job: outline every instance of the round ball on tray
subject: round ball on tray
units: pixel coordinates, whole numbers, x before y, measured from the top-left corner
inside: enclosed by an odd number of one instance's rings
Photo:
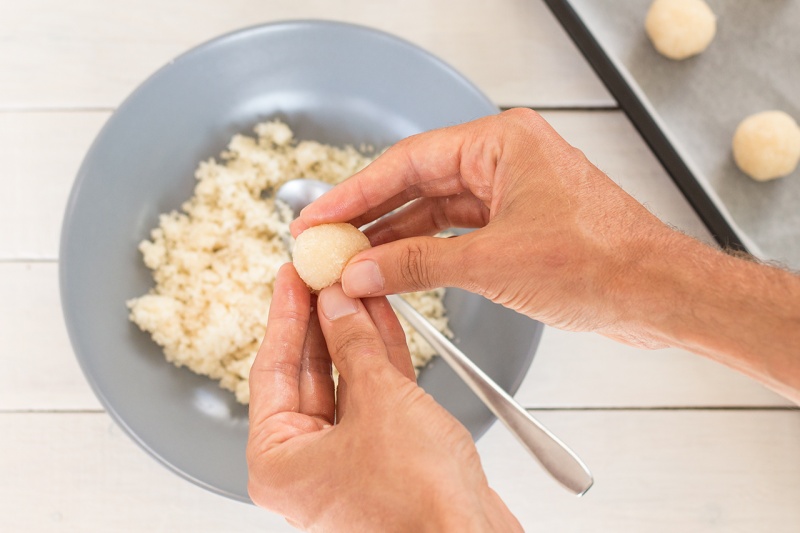
[[[704,0],[655,0],[648,11],[645,22],[645,29],[656,50],[663,55],[674,60],[681,60],[703,52],[709,45],[713,39],[716,31],[716,16]]]
[[[294,265],[301,279],[312,289],[318,291],[339,281],[345,266],[352,257],[371,246],[367,237],[351,224],[343,223],[335,223],[316,226],[307,229],[297,237],[293,252],[293,259]]]
[[[740,123],[735,132],[732,145],[734,159],[738,167],[745,173],[757,181],[764,181],[785,176],[793,172],[800,161],[800,127],[791,116],[781,111],[764,111],[747,117]]]

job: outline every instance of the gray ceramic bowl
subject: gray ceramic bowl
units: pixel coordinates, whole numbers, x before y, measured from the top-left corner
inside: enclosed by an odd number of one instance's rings
[[[150,273],[144,266],[136,246],[157,223],[158,214],[177,208],[192,193],[197,162],[217,155],[234,133],[249,132],[254,124],[269,117],[281,117],[303,138],[335,144],[386,146],[410,134],[463,122],[498,111],[474,85],[441,61],[413,45],[386,34],[361,27],[331,22],[300,21],[266,25],[235,32],[202,45],[166,65],[138,88],[109,119],[86,156],[73,188],[63,224],[60,257],[60,283],[63,309],[72,345],[85,375],[105,408],[137,443],[172,470],[203,487],[237,500],[248,501],[244,452],[248,427],[247,410],[211,381],[165,362],[159,347],[127,320],[126,300],[144,293],[153,285]],[[468,293],[451,290],[446,302],[459,346],[507,391],[515,392],[530,365],[541,331],[541,325]],[[492,424],[493,416],[443,362],[436,361],[424,370],[419,383],[468,427],[476,438]]]

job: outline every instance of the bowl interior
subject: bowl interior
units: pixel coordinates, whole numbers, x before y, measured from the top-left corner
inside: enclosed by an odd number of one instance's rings
[[[129,97],[106,123],[87,155],[77,177],[63,224],[60,261],[62,303],[70,338],[85,375],[108,412],[147,451],[177,473],[206,488],[235,499],[249,502],[244,452],[247,434],[247,410],[210,380],[166,363],[159,347],[127,319],[126,300],[148,292],[153,283],[136,247],[157,223],[158,214],[177,208],[191,195],[195,181],[192,175],[199,161],[218,155],[234,133],[250,133],[254,123],[277,116],[288,122],[298,137],[338,145],[366,143],[381,148],[414,133],[471,120],[498,111],[475,87],[444,63],[411,44],[370,29],[337,23],[308,21],[265,25],[227,35],[196,48],[158,71]],[[466,292],[450,290],[446,302],[458,345],[500,384],[513,393],[529,367],[541,330],[541,325]],[[419,383],[478,436],[490,426],[493,417],[442,361],[436,360],[423,373]]]

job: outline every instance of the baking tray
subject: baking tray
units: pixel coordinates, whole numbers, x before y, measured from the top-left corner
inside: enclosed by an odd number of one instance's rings
[[[704,53],[683,61],[672,61],[656,53],[644,31],[644,19],[652,0],[544,0],[660,161],[721,246],[743,249],[761,258],[776,261],[795,269],[800,268],[800,169],[785,178],[763,183],[755,182],[738,170],[731,157],[731,140],[737,125],[747,114],[776,108],[800,119],[800,2],[787,0],[707,0],[718,19],[715,39]]]

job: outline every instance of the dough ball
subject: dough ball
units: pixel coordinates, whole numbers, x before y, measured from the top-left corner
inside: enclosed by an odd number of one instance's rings
[[[781,111],[765,111],[747,117],[740,123],[735,132],[732,145],[734,159],[738,167],[745,173],[757,181],[764,181],[788,175],[794,171],[800,161],[800,128],[792,117]]]
[[[336,223],[315,226],[305,230],[297,237],[293,252],[293,261],[296,269],[301,278],[311,289],[319,291],[339,281],[343,270],[348,261],[358,253],[371,247],[367,237],[360,231],[349,223]]]
[[[681,60],[702,52],[709,46],[716,32],[716,17],[704,0],[654,0],[648,12],[645,22],[645,29],[650,39],[659,53],[673,60]]]

